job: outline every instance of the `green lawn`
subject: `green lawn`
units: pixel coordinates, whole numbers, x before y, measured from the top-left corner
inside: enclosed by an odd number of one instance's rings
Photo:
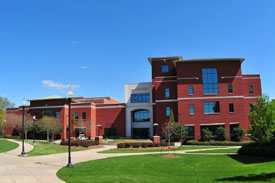
[[[59,147],[59,144],[52,143],[46,142],[37,141],[35,146],[33,150],[27,153],[29,157],[30,156],[34,156],[45,155],[51,154],[64,153],[68,151],[68,148],[66,147]],[[87,148],[76,149],[72,148],[71,150],[72,152],[77,151],[86,150]],[[32,141],[29,140],[26,142],[32,144]]]
[[[146,150],[132,149],[110,149],[112,150],[107,150],[99,152],[100,153],[133,153],[150,152],[159,152],[168,151],[168,149],[150,149]],[[183,146],[175,149],[171,149],[171,151],[187,150],[198,149],[205,149],[216,148],[220,148],[216,146]]]
[[[239,149],[240,148],[230,148],[232,149],[227,149],[213,150],[200,151],[194,152],[187,152],[190,153],[237,153]]]
[[[18,144],[7,140],[2,140],[1,138],[0,143],[0,153],[2,152],[6,152],[17,148],[19,146]]]
[[[177,155],[181,158],[164,158],[157,154],[153,155],[131,156],[102,159],[75,164],[74,168],[70,169],[65,167],[57,172],[57,176],[68,183],[79,183],[77,182],[87,183],[166,183],[244,183],[248,182],[259,183],[275,182],[275,159],[268,159],[261,157],[226,156],[225,155],[217,156],[204,156],[192,154],[184,155]]]

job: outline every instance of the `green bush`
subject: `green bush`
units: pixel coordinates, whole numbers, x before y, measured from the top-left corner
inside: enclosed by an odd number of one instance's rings
[[[83,147],[87,147],[92,146],[99,145],[99,142],[94,141],[90,140],[71,140],[71,146],[76,146],[76,147],[80,146]],[[68,141],[66,141],[62,140],[60,144],[61,145],[68,145]]]
[[[121,142],[123,143],[118,143],[117,146],[117,148],[138,148],[142,147],[143,148],[154,147],[158,147],[162,146],[163,147],[167,147],[168,145],[168,143],[167,142],[159,143],[143,142]],[[174,143],[169,144],[172,146],[174,146]]]
[[[234,141],[240,142],[240,141],[244,139],[245,134],[245,130],[242,128],[236,127],[235,129],[234,127],[231,133],[231,140]]]
[[[215,133],[216,137],[216,140],[219,141],[224,141],[228,139],[228,137],[226,129],[224,127],[220,126],[221,127],[218,127]]]
[[[202,128],[201,135],[201,139],[204,141],[209,141],[212,137],[213,133],[207,128],[203,129]]]
[[[275,157],[275,144],[267,144],[251,143],[253,144],[246,145],[239,149],[238,154],[241,155],[259,156],[270,157]]]
[[[247,144],[254,143],[251,141],[235,142],[231,141],[213,141],[215,140],[207,141],[202,141],[194,140],[190,140],[185,142],[186,145],[204,145],[219,146],[242,146]]]

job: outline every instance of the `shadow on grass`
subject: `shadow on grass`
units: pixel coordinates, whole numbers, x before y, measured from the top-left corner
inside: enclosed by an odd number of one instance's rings
[[[263,173],[258,175],[252,174],[251,174],[247,176],[240,176],[225,178],[215,180],[217,181],[221,181],[219,182],[226,181],[240,181],[245,182],[262,181],[271,181],[274,177],[275,179],[275,173]]]
[[[227,156],[239,162],[246,164],[250,164],[259,163],[270,162],[275,161],[275,158],[270,158],[259,156],[251,156],[235,155],[229,155]]]

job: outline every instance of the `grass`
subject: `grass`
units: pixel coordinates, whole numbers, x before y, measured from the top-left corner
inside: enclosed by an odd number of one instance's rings
[[[33,150],[27,153],[29,157],[30,156],[34,156],[45,155],[51,154],[64,153],[68,151],[68,148],[66,147],[60,147],[59,144],[52,143],[41,141],[37,141],[35,146]],[[80,148],[74,149],[76,148],[71,148],[71,150],[72,152],[77,151],[85,150],[88,148]],[[25,142],[32,144],[32,141],[28,140]]]
[[[178,155],[180,158],[173,159],[160,157],[160,155],[129,156],[103,159],[74,164],[74,168],[70,169],[65,167],[61,169],[57,172],[57,176],[61,179],[69,183],[76,183],[80,182],[85,183],[147,183],[173,183],[177,182],[196,183],[244,183],[248,182],[259,183],[275,182],[275,159],[267,159],[263,157],[225,156],[226,155],[216,156],[202,156],[193,154],[183,155]]]
[[[239,149],[240,148],[233,148],[229,149],[225,149],[211,150],[202,151],[192,152],[187,152],[190,153],[237,153]]]
[[[2,152],[6,152],[17,148],[19,145],[16,143],[6,140],[0,140],[0,153]]]
[[[168,151],[168,149],[110,149],[112,150],[107,150],[99,152],[100,153],[134,153],[151,152],[159,152]],[[171,149],[171,151],[189,150],[196,149],[204,149],[217,148],[217,146],[181,146],[183,147],[179,147],[175,149]]]

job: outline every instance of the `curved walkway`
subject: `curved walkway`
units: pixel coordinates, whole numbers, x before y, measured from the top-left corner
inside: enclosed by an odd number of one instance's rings
[[[63,167],[67,164],[67,153],[55,154],[41,156],[25,157],[18,157],[21,151],[21,142],[10,140],[17,143],[20,145],[17,149],[4,153],[0,153],[0,182],[3,183],[43,183],[59,183],[64,182],[56,176],[57,171]],[[156,154],[160,154],[160,152],[136,153],[118,153],[112,154],[96,153],[100,151],[116,148],[113,146],[105,146],[102,148],[97,149],[93,149],[82,151],[72,152],[72,164],[86,161],[106,158],[111,157],[126,156],[135,155]],[[25,143],[26,152],[30,151],[33,148],[32,145]],[[191,150],[179,151],[174,153],[184,153],[192,151],[199,151],[199,149],[195,150]],[[210,150],[218,149],[222,149],[220,148],[213,148]],[[201,150],[209,150],[207,149],[200,149]],[[167,153],[166,151],[161,153]]]

